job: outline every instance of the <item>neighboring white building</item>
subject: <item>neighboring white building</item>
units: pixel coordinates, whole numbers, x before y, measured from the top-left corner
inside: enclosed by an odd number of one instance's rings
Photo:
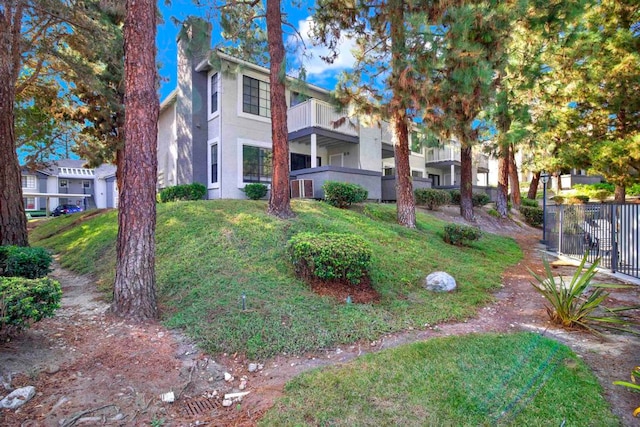
[[[269,69],[208,49],[208,43],[200,54],[194,54],[187,31],[178,41],[178,86],[161,104],[158,126],[158,188],[200,182],[208,187],[207,199],[232,198],[246,198],[242,190],[247,183],[260,182],[269,185],[271,180],[271,157],[270,90]],[[321,185],[326,179],[357,183],[367,188],[371,200],[395,200],[395,161],[387,124],[367,126],[354,117],[349,117],[346,111],[338,111],[328,102],[329,92],[322,88],[288,78],[286,90],[292,196],[322,198]],[[409,155],[414,188],[459,185],[460,153],[453,142],[440,149],[422,149]],[[487,172],[485,163],[474,165],[474,176]]]
[[[104,208],[110,208],[117,207],[118,197],[115,173],[117,168],[112,165],[102,165],[94,169],[84,168],[85,160],[64,159],[52,162],[45,167],[33,171],[23,167],[21,171],[22,177],[22,188],[26,211],[39,210],[52,210],[61,204],[73,204],[81,206],[85,209]]]

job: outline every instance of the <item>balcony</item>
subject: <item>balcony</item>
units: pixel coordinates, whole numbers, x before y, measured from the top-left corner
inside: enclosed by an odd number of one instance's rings
[[[460,162],[461,158],[461,154],[460,147],[456,145],[451,144],[447,144],[440,148],[431,148],[427,149],[426,156],[426,163],[441,163],[439,164],[454,162]]]
[[[350,136],[357,137],[359,134],[359,127],[357,121],[353,119],[347,119],[337,127],[333,124],[348,116],[346,110],[338,111],[329,103],[315,99],[311,99],[291,107],[288,111],[288,129],[289,133],[293,133],[307,129],[313,128],[317,128]]]

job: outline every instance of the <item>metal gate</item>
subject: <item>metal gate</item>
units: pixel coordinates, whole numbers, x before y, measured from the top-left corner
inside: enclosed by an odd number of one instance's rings
[[[613,271],[640,278],[640,204],[610,204],[589,203],[572,205],[548,205],[546,211],[546,226],[547,250],[554,251],[567,256],[580,259],[588,252],[588,261],[592,262],[597,258],[601,259],[600,265]]]

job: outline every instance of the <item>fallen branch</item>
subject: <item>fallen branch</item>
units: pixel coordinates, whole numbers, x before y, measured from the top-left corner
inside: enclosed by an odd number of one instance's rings
[[[109,404],[100,407],[83,411],[80,412],[76,414],[64,423],[61,427],[70,427],[74,425],[80,418],[91,413],[110,407],[115,407],[117,406],[113,404]]]

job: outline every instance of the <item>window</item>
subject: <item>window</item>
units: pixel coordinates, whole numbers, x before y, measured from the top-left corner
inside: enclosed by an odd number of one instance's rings
[[[290,107],[300,104],[308,100],[309,96],[302,94],[298,92],[291,92],[290,101]]]
[[[83,188],[86,189],[91,189],[92,184],[91,181],[87,180],[83,180]]]
[[[264,117],[270,117],[270,84],[247,76],[243,76],[243,112]]]
[[[423,172],[419,170],[413,170],[412,169],[411,174],[412,177],[421,178],[423,177]]]
[[[386,165],[383,169],[383,176],[394,176],[395,174],[395,168],[387,166]]]
[[[243,145],[243,182],[252,183],[270,183],[272,174],[272,149]]]
[[[440,176],[435,174],[428,174],[428,178],[431,179],[432,183],[432,187],[436,187],[440,185]]]
[[[26,210],[34,210],[36,209],[35,202],[35,198],[33,197],[25,197],[27,198],[23,198],[24,206]]]
[[[68,181],[65,179],[60,179],[59,182],[59,187],[62,188],[66,188],[68,185]]]
[[[299,170],[302,169],[311,168],[311,156],[302,154],[295,153],[291,153],[291,171]],[[321,157],[317,157],[317,166],[320,167],[321,165]]]
[[[36,189],[36,177],[32,175],[25,175],[21,177],[22,183],[22,188],[27,189]]]
[[[219,144],[215,143],[210,145],[209,152],[210,176],[210,184],[214,184],[218,183],[218,145]]]
[[[219,73],[214,73],[210,78],[210,88],[209,86],[210,94],[210,108],[209,112],[211,116],[218,111],[218,102],[219,80]]]

